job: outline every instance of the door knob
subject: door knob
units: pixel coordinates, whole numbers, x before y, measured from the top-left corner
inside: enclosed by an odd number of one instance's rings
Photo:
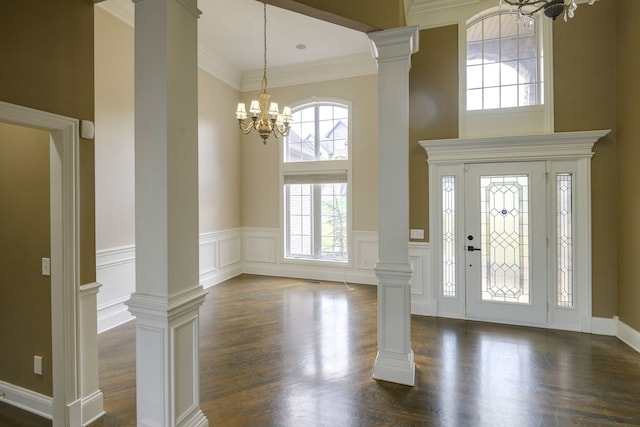
[[[476,248],[472,246],[467,246],[467,251],[471,251],[470,252],[475,251],[479,251],[482,249],[480,248]]]

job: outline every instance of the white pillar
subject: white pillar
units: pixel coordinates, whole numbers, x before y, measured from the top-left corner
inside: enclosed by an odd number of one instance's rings
[[[137,426],[209,426],[199,406],[199,377],[198,350],[199,308],[206,294],[199,284],[198,208],[197,73],[197,0],[135,0],[135,204],[136,226],[136,290],[127,304],[132,314],[136,316],[136,332]]]
[[[403,27],[368,34],[373,55],[378,64],[379,94],[379,139],[378,148],[379,214],[379,255],[375,269],[378,280],[378,352],[373,371],[373,378],[413,386],[415,382],[415,369],[414,356],[411,347],[411,295],[410,281],[412,274],[408,253],[409,229],[409,83],[410,56],[418,50],[419,34],[418,27]]]
[[[81,420],[84,427],[104,415],[103,404],[103,394],[99,387],[98,339],[97,328],[97,293],[102,285],[96,282],[80,286],[79,297],[79,322],[78,326],[79,332],[79,357],[81,378],[80,385],[80,392],[82,413]]]

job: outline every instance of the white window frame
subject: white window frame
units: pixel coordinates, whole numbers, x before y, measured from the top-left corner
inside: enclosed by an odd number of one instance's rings
[[[352,182],[353,128],[353,106],[351,101],[339,98],[323,97],[312,97],[291,105],[292,111],[305,106],[326,103],[336,103],[344,105],[348,110],[349,127],[348,132],[348,160],[328,160],[285,162],[285,140],[279,146],[279,160],[280,168],[279,172],[280,204],[281,208],[280,217],[280,236],[282,240],[280,255],[280,262],[297,264],[326,265],[348,268],[353,266],[353,186]],[[312,257],[290,257],[287,253],[287,221],[288,217],[285,188],[285,177],[298,175],[346,175],[347,193],[347,260],[336,260],[328,258]]]
[[[488,3],[483,1],[478,8],[468,9],[466,14],[460,17],[458,28],[459,32],[459,134],[460,138],[552,133],[554,129],[553,116],[553,49],[552,21],[539,14],[537,20],[538,51],[542,56],[542,65],[539,70],[543,88],[542,94],[543,104],[519,107],[466,111],[467,84],[466,80],[467,70],[466,60],[467,56],[467,23],[474,20],[501,12],[509,12],[509,7],[506,3],[499,7],[492,7],[486,8],[487,4],[496,5],[493,1]]]

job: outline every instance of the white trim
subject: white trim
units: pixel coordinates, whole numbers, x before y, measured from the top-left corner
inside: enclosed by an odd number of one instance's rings
[[[242,273],[242,249],[243,245],[242,238],[242,229],[236,228],[234,229],[204,233],[200,234],[200,283],[205,289],[215,285]]]
[[[53,398],[6,382],[0,380],[0,403],[5,403],[37,415],[47,419],[52,419]]]
[[[471,163],[502,162],[547,161],[546,171],[551,176],[560,173],[568,172],[574,174],[574,212],[578,215],[574,218],[575,252],[574,282],[576,286],[574,307],[570,309],[557,308],[554,300],[550,300],[548,317],[545,327],[591,332],[593,327],[591,313],[592,299],[591,278],[591,202],[590,191],[591,185],[590,162],[595,142],[607,134],[608,130],[531,135],[419,141],[428,154],[430,183],[430,236],[435,240],[432,253],[433,267],[433,298],[437,299],[436,312],[438,316],[466,318],[465,284],[465,274],[460,262],[456,263],[456,279],[458,294],[455,298],[441,296],[440,290],[442,262],[441,244],[438,240],[442,233],[440,224],[441,212],[441,176],[455,176],[456,182],[456,207],[464,207],[465,165]],[[456,231],[457,239],[462,238],[464,220],[456,213],[458,226]],[[555,265],[555,245],[549,245],[547,259]],[[555,197],[555,188],[551,182],[547,184],[547,199]],[[462,245],[457,245],[456,258],[463,261],[465,255]],[[550,275],[547,279],[548,292],[552,293],[555,279],[550,280]],[[547,213],[551,219],[555,217],[555,213],[548,210],[555,205],[550,202]],[[600,328],[601,324],[594,326]]]
[[[96,280],[104,285],[97,297],[97,324],[98,334],[134,319],[124,304],[135,289],[135,246],[128,245],[107,249],[98,250],[96,254]]]
[[[597,140],[608,134],[611,130],[594,130],[592,131],[567,132],[525,135],[431,140],[420,141],[420,145],[428,152],[429,164],[448,164],[509,161],[564,160],[591,158],[593,154],[592,147]]]
[[[135,245],[130,245],[98,250],[96,256],[96,272],[97,280],[104,285],[98,295],[97,314],[97,326],[99,334],[134,319],[125,304],[135,290]],[[205,289],[236,276],[242,273],[242,228],[203,233],[199,237],[199,246],[200,262],[199,277],[200,283]]]
[[[607,318],[603,318],[593,317],[591,320],[591,333],[594,334],[599,335],[616,336],[616,324],[615,319]]]
[[[628,345],[632,348],[637,352],[640,352],[640,332],[634,329],[623,322],[619,320],[618,316],[614,316],[613,322],[615,322],[616,336],[622,341]]]
[[[80,398],[78,386],[82,374],[79,369],[79,353],[77,308],[78,292],[80,284],[79,269],[79,120],[8,103],[0,102],[0,121],[49,131],[51,136],[50,151],[50,173],[51,269],[52,355],[53,391],[54,398],[52,415],[55,424],[68,425],[80,425]]]

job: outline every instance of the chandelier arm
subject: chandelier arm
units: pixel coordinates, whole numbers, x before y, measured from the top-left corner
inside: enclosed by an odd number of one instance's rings
[[[253,120],[246,125],[248,126],[244,126],[244,120],[240,119],[238,119],[239,128],[243,134],[249,134],[255,127],[256,122],[257,121]]]
[[[502,0],[506,3],[512,6],[516,6],[522,15],[533,17],[537,13],[548,5],[550,0]],[[530,12],[522,11],[522,7],[530,6],[536,8]]]

